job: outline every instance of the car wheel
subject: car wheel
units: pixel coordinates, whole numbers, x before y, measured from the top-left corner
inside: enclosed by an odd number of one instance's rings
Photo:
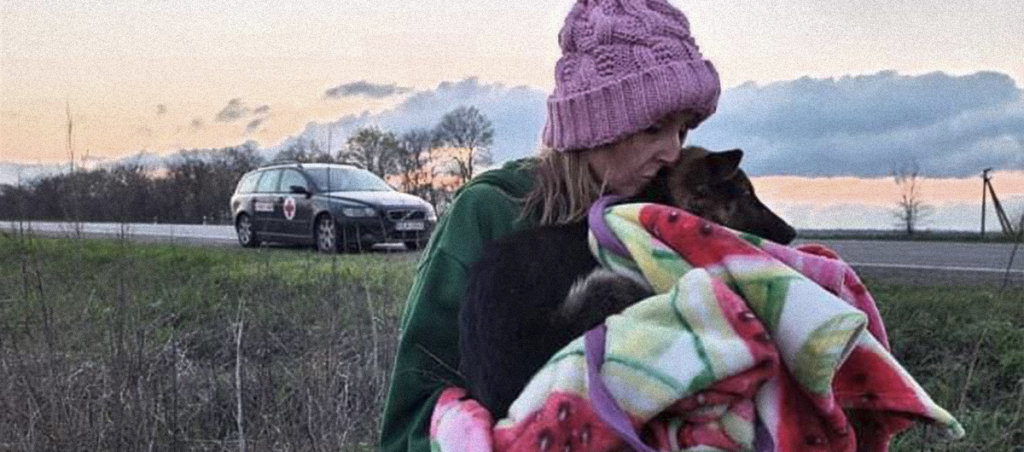
[[[338,251],[338,228],[333,218],[328,215],[323,215],[318,218],[316,224],[315,235],[317,250],[324,253],[333,253]]]
[[[418,250],[422,248],[426,245],[426,241],[405,241],[404,244],[407,250]]]
[[[260,241],[255,230],[254,224],[248,214],[241,214],[236,221],[236,232],[239,243],[244,247],[254,247],[259,246]]]

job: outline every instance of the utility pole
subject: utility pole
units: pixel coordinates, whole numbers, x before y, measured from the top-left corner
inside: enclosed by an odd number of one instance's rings
[[[983,194],[982,206],[981,215],[981,238],[984,239],[985,235],[985,224],[986,206],[987,192],[986,190],[989,183],[990,178],[988,174],[992,169],[991,167],[983,170],[982,176],[983,180],[982,192]]]
[[[991,182],[991,178],[988,174],[992,168],[983,169],[983,193],[982,216],[982,225],[981,234],[983,239],[985,233],[986,193],[992,197],[993,201],[993,205],[997,215],[1003,234],[1011,238],[1015,236],[1014,225],[1006,214],[995,192]]]
[[[70,106],[69,99],[66,99],[67,132],[67,151],[69,156],[70,164],[70,172],[73,173],[75,172],[75,161],[74,150],[72,140],[73,123],[72,118],[70,111]]]

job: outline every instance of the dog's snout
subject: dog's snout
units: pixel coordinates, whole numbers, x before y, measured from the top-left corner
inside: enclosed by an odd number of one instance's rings
[[[785,226],[782,231],[779,232],[776,242],[785,245],[789,244],[796,238],[797,234],[796,230],[792,226],[786,225]]]

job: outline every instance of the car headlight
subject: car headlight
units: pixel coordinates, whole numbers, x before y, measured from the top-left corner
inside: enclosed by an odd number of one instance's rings
[[[349,207],[341,209],[344,216],[359,218],[368,217],[373,217],[378,215],[375,209],[368,207]]]
[[[432,206],[428,205],[426,207],[427,211],[426,218],[429,221],[435,222],[438,220],[437,215],[435,210]]]

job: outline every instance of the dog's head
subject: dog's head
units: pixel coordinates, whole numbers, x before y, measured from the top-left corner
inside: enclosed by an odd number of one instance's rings
[[[682,208],[694,214],[734,229],[748,232],[779,243],[789,244],[797,235],[794,229],[759,200],[748,177],[739,167],[743,152],[739,149],[720,152],[711,152],[699,147],[686,147],[677,164],[663,169],[646,193],[650,199]]]

